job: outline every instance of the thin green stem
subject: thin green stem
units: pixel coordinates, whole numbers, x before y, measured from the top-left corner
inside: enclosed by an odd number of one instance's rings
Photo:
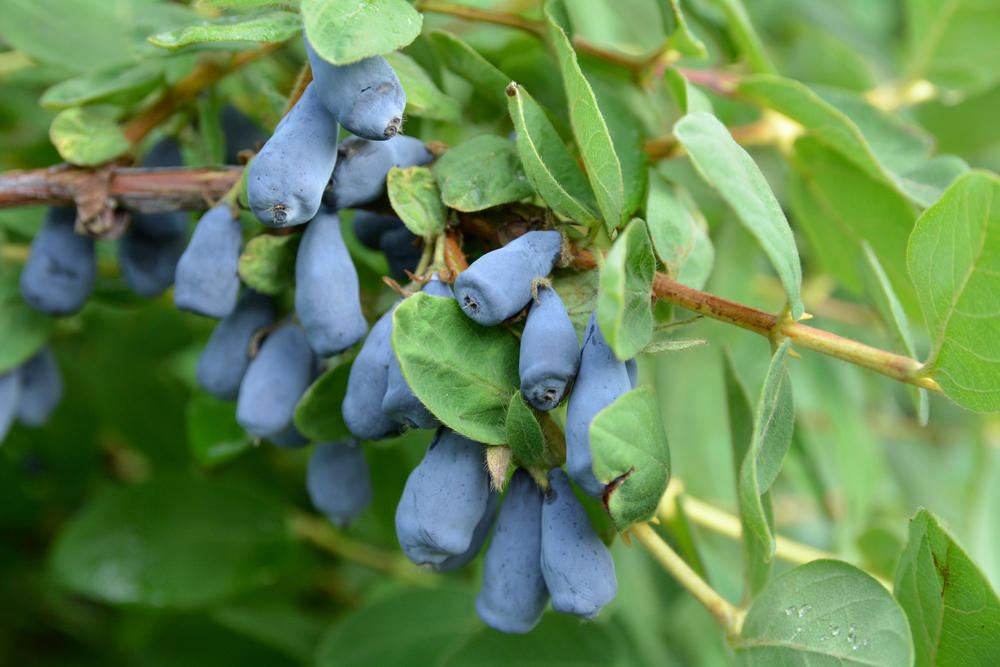
[[[669,573],[699,602],[712,614],[728,636],[739,636],[745,613],[724,598],[693,570],[660,536],[648,523],[638,523],[629,528],[629,532],[646,548],[657,562]]]
[[[437,585],[435,580],[403,557],[349,538],[338,532],[324,519],[301,513],[292,516],[289,521],[292,532],[300,538],[323,550],[340,557],[392,575],[419,585],[431,587]]]

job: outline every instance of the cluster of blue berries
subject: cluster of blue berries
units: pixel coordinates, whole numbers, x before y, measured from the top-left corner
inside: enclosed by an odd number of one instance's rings
[[[286,448],[309,443],[292,422],[296,406],[324,367],[323,359],[341,354],[365,339],[351,367],[340,412],[353,438],[316,445],[308,465],[307,486],[313,505],[339,526],[350,524],[373,497],[369,469],[358,441],[390,438],[409,428],[438,429],[422,461],[410,474],[397,508],[396,529],[401,548],[412,561],[435,573],[455,570],[477,556],[492,531],[476,608],[485,623],[503,632],[524,633],[536,625],[550,599],[554,610],[590,619],[616,595],[617,583],[611,554],[595,532],[569,481],[595,499],[605,491],[592,469],[588,427],[597,413],[635,385],[635,363],[617,360],[592,317],[581,344],[563,302],[546,279],[562,257],[563,235],[555,230],[529,231],[505,246],[482,255],[450,285],[433,274],[422,288],[431,297],[455,299],[465,314],[481,326],[495,326],[525,312],[518,365],[521,394],[534,410],[550,411],[569,397],[565,429],[567,470],[514,471],[503,498],[486,468],[486,447],[448,428],[420,401],[406,381],[391,342],[394,305],[369,328],[361,308],[358,276],[342,236],[338,210],[368,205],[384,197],[389,169],[430,163],[434,156],[421,141],[399,134],[406,99],[397,76],[382,56],[336,66],[319,57],[306,41],[313,79],[247,168],[247,202],[257,218],[272,229],[306,225],[295,259],[295,313],[280,319],[272,297],[241,286],[238,266],[244,228],[227,203],[213,207],[200,218],[189,241],[184,213],[136,214],[118,247],[122,276],[140,295],[154,296],[173,284],[176,307],[219,320],[197,362],[197,383],[216,398],[236,401],[236,420],[249,434]],[[96,273],[93,239],[74,233],[75,209],[53,208],[35,240],[20,282],[25,301],[54,316],[76,312],[88,298]],[[16,406],[0,415],[0,435],[14,417],[31,424],[44,419],[62,392],[52,356],[47,350],[0,378],[0,405]],[[414,269],[422,251],[418,240],[397,217],[357,210],[353,220],[354,233],[364,245],[383,251],[395,277]],[[174,142],[161,142],[144,163],[151,167],[181,164]],[[355,135],[338,142],[341,126]]]

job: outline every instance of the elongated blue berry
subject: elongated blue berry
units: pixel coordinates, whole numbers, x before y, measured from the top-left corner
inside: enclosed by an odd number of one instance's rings
[[[270,297],[248,289],[243,293],[232,313],[217,324],[197,361],[196,375],[199,385],[209,393],[221,399],[228,400],[236,398],[244,375],[250,362],[249,347],[251,339],[255,332],[273,323],[275,316],[274,308]]]
[[[76,209],[68,207],[51,207],[48,212],[44,223],[32,241],[29,256],[20,275],[20,290],[23,300],[36,310],[51,315],[59,316],[72,314],[82,307],[91,293],[96,275],[96,261],[93,238],[74,233]]]
[[[391,340],[392,326],[392,314],[398,301],[372,327],[350,369],[347,388],[341,408],[344,422],[353,435],[362,439],[377,440],[400,433],[401,425],[384,414],[382,404],[387,386],[389,365],[394,356]]]
[[[368,463],[361,448],[355,439],[347,439],[334,442],[318,444],[310,457],[307,472],[307,488],[313,507],[322,513],[334,524],[343,527],[353,522],[371,504],[372,488]]]
[[[625,362],[619,361],[601,334],[594,312],[585,331],[579,371],[568,403],[565,432],[566,436],[566,468],[573,481],[591,497],[598,498],[603,492],[604,486],[593,473],[589,434],[590,425],[596,414],[632,388]]]
[[[528,472],[519,468],[511,478],[498,515],[494,532],[485,556],[482,575],[482,585],[474,606],[480,618],[491,627],[506,633],[525,633],[534,628],[543,614],[549,598],[541,568],[541,519],[543,495]]]
[[[188,231],[187,215],[183,213],[164,214],[135,214],[128,229],[118,242],[118,252],[119,268],[123,279],[134,292],[145,298],[155,297],[171,286],[174,282],[177,264],[185,249]]]
[[[373,56],[345,65],[336,65],[322,58],[305,39],[305,46],[318,94],[329,111],[343,127],[353,134],[372,140],[380,141],[395,137],[399,130],[406,102],[405,93],[394,71],[383,56]]]
[[[425,569],[438,573],[444,573],[454,571],[463,567],[470,562],[478,555],[486,541],[490,531],[493,526],[496,514],[496,509],[499,503],[500,495],[495,489],[490,488],[486,509],[476,526],[469,546],[463,553],[452,555],[444,559],[441,563],[424,565]]]
[[[174,303],[178,308],[214,318],[223,318],[231,312],[236,304],[239,288],[238,262],[243,238],[241,225],[226,204],[220,204],[207,212],[200,218],[187,246],[176,267],[175,278]]]
[[[278,228],[302,224],[312,219],[317,212],[337,159],[338,126],[317,96],[316,83],[312,82],[306,88],[299,100],[279,123],[274,132],[248,167],[247,182],[247,196],[249,204],[255,215],[265,225]]]
[[[319,212],[307,227],[295,259],[295,310],[314,352],[324,358],[342,352],[364,338],[368,330],[368,323],[361,311],[361,301],[358,294],[358,274],[340,234],[340,219],[336,213]]]
[[[585,510],[574,494],[567,476],[559,467],[549,472],[550,489],[542,505],[541,518],[541,571],[551,598],[552,608],[558,612],[574,614],[586,619],[595,617],[602,607],[613,599],[617,592],[617,583],[613,559],[608,549],[595,532]]]
[[[393,420],[413,428],[431,429],[440,425],[439,421],[423,404],[416,396],[403,376],[398,359],[393,352],[389,363],[386,389],[382,404],[383,412]],[[422,291],[432,296],[454,298],[450,285],[439,280],[436,275],[424,287]]]
[[[404,553],[416,564],[434,567],[454,555],[465,554],[473,543],[474,534],[487,509],[490,495],[490,482],[484,466],[484,446],[442,426],[431,443],[423,459],[408,477],[396,513],[395,521],[397,537]]]
[[[533,231],[525,234],[503,247],[483,255],[458,276],[453,289],[459,304],[467,315],[483,326],[495,326],[527,306],[532,296],[532,284],[535,279],[547,276],[553,268],[560,255],[561,245],[561,234],[556,231]]]
[[[262,343],[255,358],[251,361],[242,380],[237,401],[236,421],[250,434],[257,437],[268,437],[277,436],[291,426],[295,407],[313,379],[315,370],[315,359],[302,330],[294,324],[284,324],[272,332]]]
[[[63,396],[63,382],[54,356],[49,348],[44,347],[20,367],[20,398],[17,409],[17,419],[23,424],[34,427],[44,425]]]
[[[397,217],[388,215],[382,215],[363,210],[357,210],[352,221],[352,228],[359,241],[368,248],[379,250],[381,237],[386,232],[404,227],[404,223]]]
[[[20,385],[19,368],[14,368],[0,375],[0,444],[4,440],[17,414],[20,400]]]
[[[313,350],[320,356],[333,356],[352,346],[363,338],[368,329],[360,304],[358,276],[341,234],[339,217],[333,213],[320,212],[311,222],[303,235],[296,258],[295,309]]]
[[[562,301],[552,288],[544,287],[537,290],[537,298],[531,302],[520,342],[519,371],[521,393],[531,406],[539,410],[551,410],[561,402],[578,371],[580,360],[580,348],[573,325]]]
[[[350,137],[341,142],[338,148],[338,160],[328,189],[324,196],[324,203],[336,209],[352,208],[373,202],[386,194],[386,177],[391,167],[404,167],[427,164],[433,160],[434,156],[419,139],[399,134],[390,140],[382,142],[370,141],[357,137]]]

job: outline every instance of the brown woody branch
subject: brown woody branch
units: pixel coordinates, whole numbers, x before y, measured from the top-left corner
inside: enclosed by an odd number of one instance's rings
[[[203,209],[222,198],[241,177],[242,167],[148,169],[144,168],[114,168],[110,172],[62,167],[0,174],[0,208],[31,205],[72,204],[96,178],[106,185],[111,208],[145,212]],[[896,380],[934,391],[941,391],[937,383],[922,373],[922,364],[918,361],[785,319],[774,314],[688,287],[658,272],[653,282],[653,292],[656,297],[696,313],[749,330],[775,341],[789,337],[796,346],[829,355],[875,371]],[[546,224],[552,219],[546,208],[516,203],[479,212],[459,214],[458,229],[462,233],[487,239],[500,246],[533,228]],[[572,266],[581,269],[597,268],[596,258],[587,250],[573,249]],[[450,232],[447,243],[448,263],[457,269],[463,260],[458,239]]]

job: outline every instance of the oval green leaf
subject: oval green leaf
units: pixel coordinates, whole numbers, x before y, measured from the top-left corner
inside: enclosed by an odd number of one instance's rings
[[[350,368],[350,364],[342,364],[327,371],[313,382],[303,395],[295,409],[294,418],[295,426],[303,435],[312,440],[321,442],[338,440],[352,436],[342,417],[341,405],[346,391]]]
[[[669,276],[681,283],[700,290],[710,275],[714,262],[714,248],[707,232],[707,224],[690,195],[682,187],[669,184],[652,168],[649,174],[649,189],[646,205],[646,218],[650,235],[656,254],[666,267]]]
[[[566,12],[561,0],[550,0],[545,7],[545,12],[558,58],[568,101],[572,130],[587,170],[587,176],[594,192],[608,232],[615,230],[625,222],[625,190],[621,163],[614,146],[608,126],[602,114],[593,90],[581,70],[571,43]]]
[[[509,403],[520,384],[517,370],[519,350],[517,339],[504,327],[482,327],[466,316],[454,299],[443,299],[419,293],[404,300],[393,314],[393,345],[405,379],[422,403],[446,425],[471,439],[488,444],[506,443],[506,423]]]
[[[243,41],[262,43],[280,43],[297,36],[301,30],[301,19],[298,14],[282,11],[276,11],[250,17],[236,16],[213,22],[208,22],[176,29],[151,36],[147,39],[152,44],[171,50],[176,50],[192,44],[203,43]]]
[[[1000,336],[995,335],[1000,328],[1000,235],[1000,178],[988,172],[975,171],[962,176],[951,185],[939,201],[925,211],[915,224],[907,249],[907,266],[918,296],[931,339],[931,350],[925,367],[948,396],[963,407],[984,412],[1000,410]]]
[[[535,192],[525,175],[514,143],[504,138],[493,135],[483,135],[468,140],[451,149],[435,162],[431,169],[441,190],[441,198],[448,207],[461,211],[472,212],[529,197]]]
[[[669,482],[671,466],[667,438],[660,416],[659,404],[653,390],[648,387],[640,387],[624,394],[598,413],[590,424],[589,433],[594,473],[599,480],[612,486],[605,491],[604,502],[618,531],[623,531],[633,523],[651,518]]]
[[[505,426],[507,444],[515,458],[524,466],[529,466],[543,463],[545,448],[545,443],[542,430],[534,414],[518,390],[510,401]]]
[[[66,80],[52,86],[44,92],[39,101],[46,108],[59,110],[81,105],[108,101],[128,103],[137,101],[164,83],[164,74],[167,64],[164,60],[158,59],[86,74]]]
[[[221,479],[165,477],[137,486],[111,489],[99,496],[64,526],[52,549],[51,564],[56,581],[77,593],[112,604],[133,604],[166,609],[187,609],[205,606],[233,595],[265,586],[288,572],[295,562],[298,546],[287,527],[285,507],[260,488],[244,486]]]
[[[247,242],[239,259],[238,270],[241,280],[249,287],[265,294],[274,295],[293,287],[294,265],[301,234],[276,235],[262,234],[251,239]]]
[[[748,536],[753,535],[766,561],[773,557],[775,546],[773,530],[762,496],[768,492],[778,475],[790,445],[794,426],[795,411],[790,381],[785,364],[790,347],[790,340],[786,339],[772,357],[757,406],[752,436],[741,466],[738,479],[738,491],[741,518]]]
[[[594,195],[584,175],[540,106],[521,86],[511,82],[506,89],[509,111],[516,133],[516,145],[527,176],[543,200],[558,214],[589,226],[599,224]]]
[[[738,665],[779,665],[788,666],[826,664],[896,667],[913,664],[913,645],[905,615],[888,591],[869,575],[846,563],[834,560],[815,560],[776,577],[754,601],[748,612],[735,650]]]
[[[653,316],[651,306],[652,281],[655,275],[655,260],[645,222],[640,219],[634,219],[611,247],[600,270],[597,312],[597,318],[602,334],[619,359],[626,360],[635,356],[644,348],[651,338],[653,329]]]
[[[908,542],[897,566],[894,588],[895,595],[907,614],[914,639],[918,665],[989,664],[1000,654],[1000,601],[989,582],[960,546],[948,533],[933,514],[922,508],[910,522]]]
[[[430,169],[418,165],[405,168],[393,167],[387,174],[387,186],[388,196],[393,209],[397,215],[415,235],[419,236],[430,242],[443,231],[446,223],[447,210],[441,199],[441,194]]]
[[[49,132],[50,139],[62,158],[68,162],[82,166],[94,166],[102,164],[127,152],[132,146],[116,123],[117,108],[107,105],[96,105],[85,107],[74,107],[61,112],[53,119]]]
[[[364,58],[397,50],[409,44],[420,34],[423,18],[407,0],[301,0],[300,5],[305,31],[311,45],[321,57],[335,64],[346,64],[358,61]]]
[[[698,173],[720,193],[748,230],[759,242],[775,269],[786,291],[794,318],[799,318],[804,310],[801,300],[801,266],[794,238],[786,218],[766,179],[747,152],[736,143],[725,126],[711,114],[704,112],[695,112],[682,117],[674,126],[674,134],[687,151]]]

